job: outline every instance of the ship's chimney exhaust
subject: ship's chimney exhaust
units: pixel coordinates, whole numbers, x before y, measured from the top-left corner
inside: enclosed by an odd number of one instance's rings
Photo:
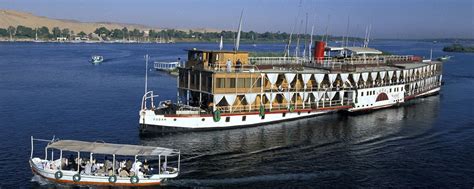
[[[314,59],[316,63],[321,64],[323,63],[324,59],[324,50],[325,52],[326,43],[323,41],[316,41],[316,48],[314,50]]]

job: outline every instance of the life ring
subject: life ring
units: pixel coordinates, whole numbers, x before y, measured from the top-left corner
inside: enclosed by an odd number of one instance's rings
[[[58,179],[62,178],[63,177],[63,173],[61,171],[57,171],[55,174],[55,178]]]
[[[259,116],[261,117],[265,116],[265,110],[264,106],[260,106],[259,111]]]
[[[294,105],[290,105],[289,110],[291,112],[293,112],[295,110]]]
[[[81,180],[81,176],[79,174],[75,174],[73,177],[73,181],[75,182],[79,182]]]
[[[133,176],[130,178],[130,182],[133,184],[135,184],[139,182],[139,180],[138,176]]]
[[[217,111],[214,111],[213,119],[215,122],[219,122],[221,118],[221,114],[220,110],[215,110]]]
[[[114,175],[111,176],[110,175],[108,179],[109,183],[115,183],[117,181],[117,177]]]

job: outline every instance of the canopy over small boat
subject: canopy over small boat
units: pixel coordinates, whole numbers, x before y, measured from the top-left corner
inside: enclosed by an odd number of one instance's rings
[[[179,151],[172,149],[164,148],[160,147],[142,146],[138,145],[116,144],[97,142],[89,142],[73,140],[62,140],[49,144],[46,148],[68,151],[81,152],[90,152],[96,154],[113,154],[117,155],[130,156],[171,156],[178,155]]]

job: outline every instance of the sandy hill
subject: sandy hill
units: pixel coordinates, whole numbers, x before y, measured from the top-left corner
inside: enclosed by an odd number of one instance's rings
[[[142,25],[131,24],[111,23],[100,23],[102,22],[93,23],[81,22],[73,20],[69,20],[53,19],[45,17],[38,16],[28,13],[21,12],[10,10],[0,10],[0,28],[7,28],[10,26],[15,26],[21,25],[26,26],[31,28],[35,28],[44,26],[48,27],[51,31],[53,27],[68,28],[73,31],[77,33],[83,31],[86,33],[91,33],[97,28],[101,27],[105,27],[109,29],[121,29],[126,26],[129,30],[136,28],[142,30],[147,30],[151,29],[160,30],[159,28],[150,27]]]
[[[129,30],[138,29],[143,31],[153,29],[159,31],[161,30],[161,28],[135,24],[112,23],[110,22],[82,22],[74,20],[55,19],[39,16],[34,15],[30,13],[16,11],[10,10],[0,10],[0,28],[7,28],[10,26],[15,26],[21,25],[26,26],[31,28],[35,28],[45,26],[49,28],[50,33],[53,27],[58,27],[62,29],[67,28],[77,33],[83,31],[86,33],[91,33],[97,28],[101,27],[105,27],[109,29],[121,29],[126,26]],[[202,32],[220,32],[220,30],[213,29],[207,28],[194,28],[193,31]],[[185,31],[189,31],[189,29],[180,28],[179,30]]]

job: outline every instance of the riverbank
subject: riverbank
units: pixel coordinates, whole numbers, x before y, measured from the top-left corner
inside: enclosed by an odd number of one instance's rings
[[[218,43],[219,41],[218,39],[212,40],[204,40],[184,39],[177,39],[171,42],[144,41],[124,40],[111,40],[107,41],[103,40],[104,41],[94,40],[62,40],[62,41],[46,39],[40,39],[38,40],[26,38],[18,38],[10,40],[9,38],[0,38],[0,42],[32,42],[55,43],[116,43],[121,44],[119,43],[126,44],[134,43],[147,44],[162,44],[185,43],[201,43],[205,44],[210,43]],[[239,42],[242,44],[259,44],[266,43],[264,44],[281,43],[287,43],[283,40],[268,40],[248,41],[244,41],[246,40]],[[229,40],[225,40],[223,44],[233,44],[234,42]]]
[[[452,52],[469,53],[474,53],[474,46],[466,46],[459,44],[453,44],[449,46],[445,46],[443,49],[444,52]]]

